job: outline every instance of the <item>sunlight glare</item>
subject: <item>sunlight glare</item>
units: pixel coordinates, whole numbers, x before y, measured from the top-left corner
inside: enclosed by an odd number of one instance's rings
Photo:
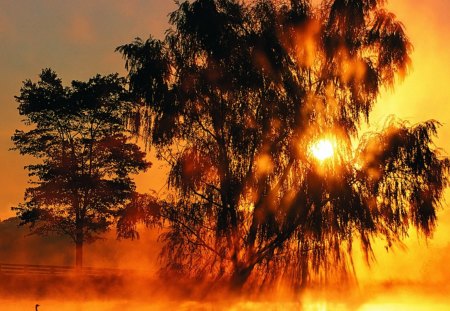
[[[320,161],[323,161],[327,159],[332,157],[334,154],[334,150],[332,142],[328,139],[320,139],[320,140],[313,144],[310,149],[313,156]]]

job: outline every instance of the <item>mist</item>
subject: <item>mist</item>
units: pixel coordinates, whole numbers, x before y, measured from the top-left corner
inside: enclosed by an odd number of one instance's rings
[[[157,239],[158,230],[140,227],[141,238],[137,240],[117,240],[113,230],[97,241],[86,246],[85,261],[87,267],[114,269],[112,273],[91,276],[74,274],[60,275],[9,275],[1,272],[0,294],[1,310],[34,310],[36,304],[40,305],[39,310],[87,311],[104,310],[257,310],[265,309],[272,310],[448,310],[450,304],[447,299],[450,291],[447,281],[450,277],[450,270],[446,264],[450,258],[450,245],[436,245],[430,241],[427,247],[414,236],[407,240],[404,249],[398,248],[393,252],[386,252],[382,243],[375,244],[377,260],[369,266],[365,263],[362,255],[355,251],[355,268],[358,276],[356,282],[346,285],[313,288],[294,294],[281,284],[261,292],[238,294],[230,292],[224,284],[211,285],[200,280],[191,280],[159,274],[158,254],[161,246]],[[0,263],[58,265],[74,265],[73,244],[63,238],[30,236],[27,228],[18,227],[16,218],[0,222],[0,236],[5,237],[0,244]]]

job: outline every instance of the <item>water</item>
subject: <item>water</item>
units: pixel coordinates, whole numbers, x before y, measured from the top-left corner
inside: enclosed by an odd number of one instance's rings
[[[250,301],[230,302],[225,300],[220,302],[207,302],[185,301],[172,302],[170,301],[151,301],[143,302],[120,300],[73,301],[41,300],[0,300],[1,305],[0,310],[5,311],[16,311],[27,310],[34,311],[36,302],[40,304],[39,311],[132,311],[165,310],[184,310],[188,311],[203,310],[229,310],[233,311],[241,310],[245,311],[260,310],[268,311],[285,310],[326,311],[344,311],[348,310],[357,311],[373,311],[377,310],[390,311],[399,311],[406,310],[410,311],[441,310],[450,310],[450,302],[444,297],[430,297],[404,294],[395,297],[388,294],[375,297],[369,301],[361,302],[349,301],[345,302],[341,301],[306,301],[302,303],[298,302],[254,302]]]

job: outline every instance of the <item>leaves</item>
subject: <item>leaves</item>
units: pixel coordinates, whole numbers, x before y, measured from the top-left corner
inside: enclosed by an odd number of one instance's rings
[[[129,238],[134,239],[139,238],[139,233],[137,229],[137,225],[140,221],[149,226],[161,225],[162,216],[161,211],[161,203],[157,201],[155,197],[148,194],[137,194],[137,193],[132,196],[130,200],[123,209],[119,211],[119,220],[117,223],[118,238]]]
[[[40,75],[37,84],[27,80],[16,98],[19,103],[19,113],[25,117],[24,123],[30,126],[27,131],[17,129],[12,139],[16,148],[21,154],[30,155],[40,160],[27,167],[33,185],[26,190],[25,203],[19,206],[16,210],[24,224],[31,223],[34,227],[34,232],[42,234],[54,233],[68,235],[77,243],[94,240],[96,236],[109,228],[116,210],[120,209],[134,191],[135,185],[129,175],[147,169],[151,164],[145,160],[145,153],[141,151],[137,145],[129,142],[124,120],[133,108],[125,88],[125,80],[116,74],[104,76],[98,75],[86,81],[73,81],[71,87],[64,87],[54,71],[45,68]]]
[[[401,23],[382,7],[385,1],[369,0],[342,0],[324,1],[318,5],[306,0],[279,1],[265,0],[246,2],[227,0],[184,1],[170,16],[171,27],[164,40],[136,40],[117,49],[124,57],[131,89],[142,105],[142,113],[136,115],[136,125],[145,124],[145,134],[161,159],[165,159],[170,167],[169,182],[170,194],[161,210],[168,227],[161,237],[166,242],[162,255],[167,269],[215,280],[223,277],[240,286],[249,281],[261,286],[288,277],[296,287],[313,280],[326,281],[329,274],[345,278],[352,269],[351,249],[354,242],[359,240],[368,260],[372,256],[371,241],[382,236],[391,245],[406,234],[411,224],[429,237],[435,224],[437,207],[448,179],[448,160],[441,157],[432,143],[438,123],[431,121],[413,126],[393,121],[382,132],[366,135],[355,152],[351,142],[358,139],[361,122],[367,121],[382,87],[390,87],[409,70],[412,47]],[[334,158],[321,165],[308,154],[312,143],[324,137],[332,137],[338,143]]]
[[[364,175],[367,189],[376,199],[375,206],[370,207],[374,210],[381,211],[382,226],[392,227],[405,233],[409,227],[409,221],[427,236],[431,234],[435,225],[437,209],[444,190],[448,185],[448,173],[450,168],[448,159],[441,157],[438,150],[432,149],[432,138],[437,132],[438,123],[433,120],[409,127],[403,122],[396,122],[393,118],[383,132],[369,135],[361,142],[359,158],[362,164],[360,173]]]

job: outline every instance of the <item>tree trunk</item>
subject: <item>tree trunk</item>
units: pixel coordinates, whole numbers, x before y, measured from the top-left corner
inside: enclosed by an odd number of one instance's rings
[[[82,269],[83,255],[83,242],[82,240],[76,242],[76,247],[75,254],[76,259],[75,264],[76,270],[80,270]]]
[[[251,274],[254,268],[254,267],[253,263],[252,265],[243,265],[235,268],[235,269],[232,276],[231,275],[230,285],[232,290],[237,292],[241,291]]]
[[[84,228],[82,219],[84,215],[80,215],[78,214],[76,219],[75,226],[75,266],[77,271],[80,272],[82,268],[83,260],[83,253],[84,233],[83,228]]]

